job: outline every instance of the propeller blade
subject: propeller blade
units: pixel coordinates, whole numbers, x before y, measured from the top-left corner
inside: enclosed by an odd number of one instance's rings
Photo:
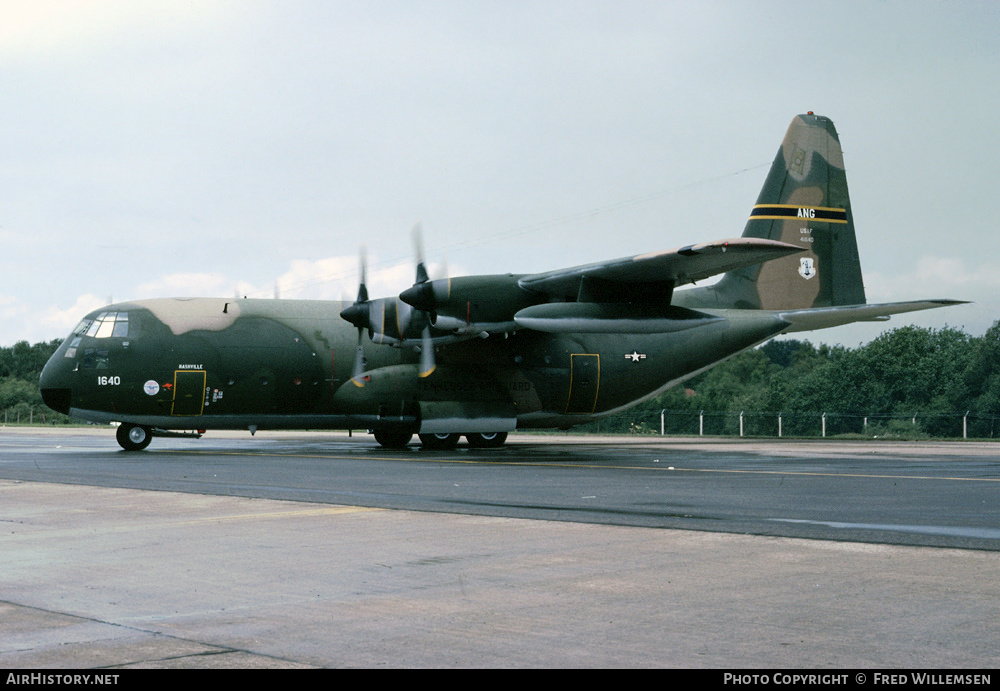
[[[413,307],[397,298],[392,302],[393,311],[394,325],[396,328],[400,341],[404,340],[408,332],[413,318],[416,313]]]
[[[426,283],[429,279],[424,258],[422,230],[422,226],[419,221],[411,231],[414,244],[415,254],[417,263],[415,284]]]
[[[351,382],[358,387],[364,387],[364,383],[365,363],[362,342],[363,338],[363,329],[358,328],[358,340],[356,348],[355,358]]]
[[[367,252],[365,246],[362,245],[359,249],[359,256],[360,268],[359,266],[360,279],[358,295],[356,302],[360,303],[367,302],[369,298],[366,286],[366,278]]]
[[[434,349],[429,326],[425,326],[422,335],[421,356],[421,360],[419,376],[423,378],[430,376],[436,368]]]
[[[369,328],[370,314],[370,306],[366,284],[366,249],[362,245],[359,250],[360,274],[360,279],[357,297],[354,303],[341,311],[340,316],[360,329]]]
[[[359,267],[360,279],[357,297],[354,303],[341,311],[340,316],[347,321],[357,327],[358,336],[351,381],[355,386],[364,387],[365,365],[363,346],[363,332],[370,327],[371,304],[369,300],[366,284],[366,275],[367,265],[366,248],[362,245],[359,249]]]

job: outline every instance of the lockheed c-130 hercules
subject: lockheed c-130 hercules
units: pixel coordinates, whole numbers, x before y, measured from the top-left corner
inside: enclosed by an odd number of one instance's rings
[[[430,280],[418,249],[417,283],[394,298],[369,299],[363,271],[356,302],[218,298],[141,300],[110,305],[86,316],[46,364],[39,385],[46,405],[76,418],[102,423],[120,422],[116,438],[125,450],[143,450],[154,436],[178,435],[177,430],[238,429],[369,429],[382,446],[403,447],[416,433],[426,448],[452,448],[464,437],[474,447],[501,446],[513,429],[571,427],[619,412],[779,334],[813,330],[961,303],[945,300],[866,304],[841,147],[832,121],[810,113],[793,118],[741,237],[543,273],[486,275]],[[713,285],[676,289],[719,274],[723,277]]]

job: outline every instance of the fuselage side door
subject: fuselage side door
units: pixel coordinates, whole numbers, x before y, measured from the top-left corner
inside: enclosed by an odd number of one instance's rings
[[[202,414],[205,400],[206,374],[205,370],[176,370],[174,381],[174,396],[171,414],[175,416],[197,416]]]
[[[596,409],[600,378],[600,356],[596,354],[571,354],[570,379],[569,392],[566,409],[566,414],[592,414]]]

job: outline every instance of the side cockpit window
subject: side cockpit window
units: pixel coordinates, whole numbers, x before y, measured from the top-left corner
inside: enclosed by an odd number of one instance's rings
[[[84,350],[83,363],[84,368],[91,369],[109,369],[109,354],[107,349],[96,349],[88,348]]]

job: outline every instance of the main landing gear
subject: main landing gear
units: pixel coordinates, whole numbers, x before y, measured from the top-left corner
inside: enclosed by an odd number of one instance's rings
[[[430,450],[449,450],[455,448],[463,435],[456,433],[447,433],[445,434],[422,434],[418,435],[423,448]],[[507,437],[507,432],[498,432],[494,433],[469,433],[464,435],[470,448],[499,448],[505,444]],[[377,442],[385,448],[404,448],[412,438],[411,434],[396,432],[375,431],[374,435]]]
[[[506,432],[496,432],[494,433],[477,433],[465,435],[469,446],[473,448],[498,448],[504,445],[508,436]]]

